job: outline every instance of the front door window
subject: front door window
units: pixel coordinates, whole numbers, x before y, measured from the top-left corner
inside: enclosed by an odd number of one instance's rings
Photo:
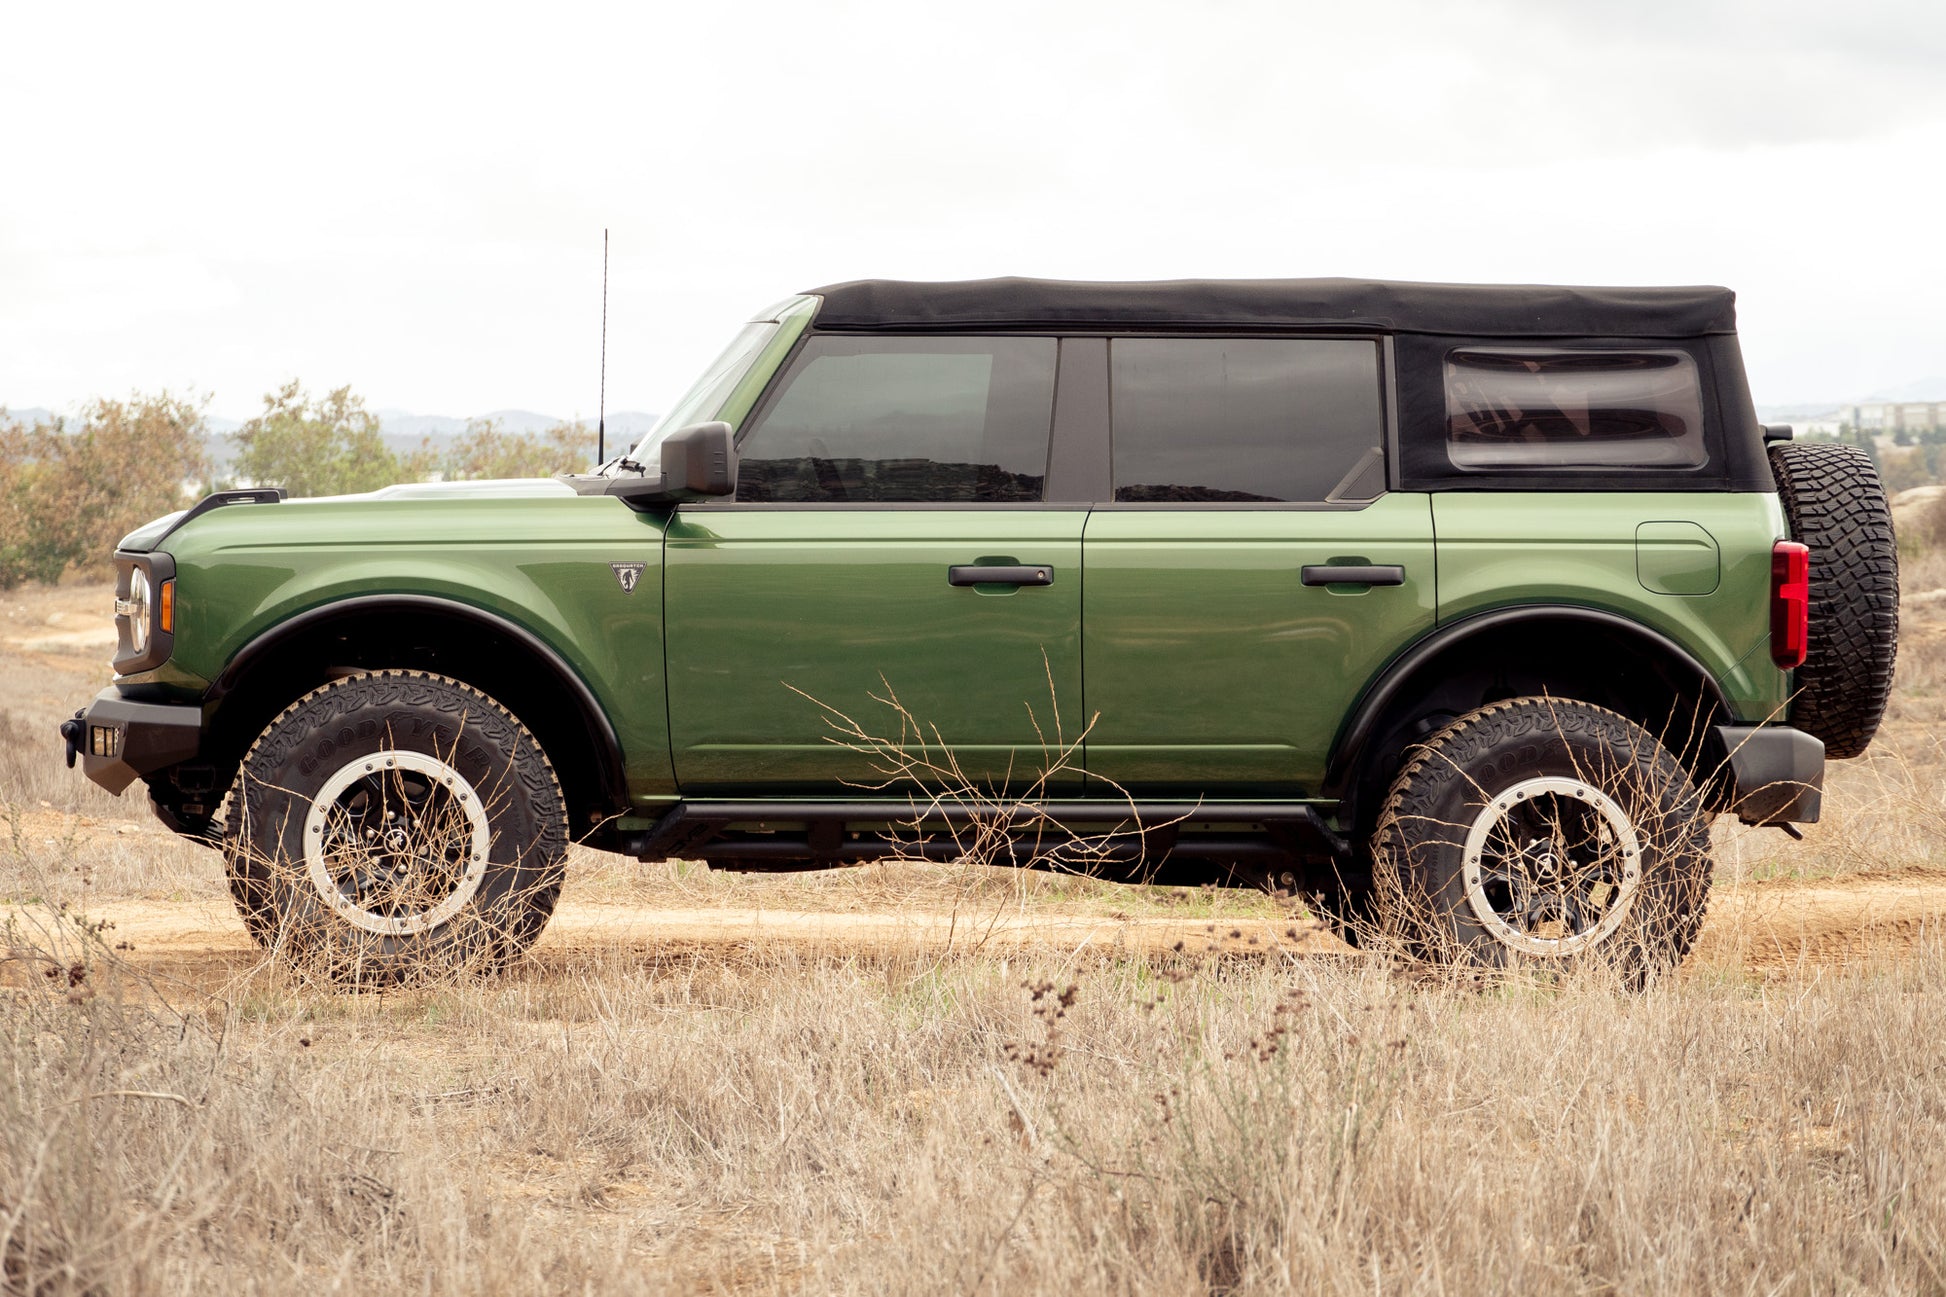
[[[1050,338],[857,339],[821,335],[806,343],[774,396],[752,422],[740,444],[739,502],[884,503],[888,502],[1017,503],[1040,501],[1047,468],[1057,344]]]

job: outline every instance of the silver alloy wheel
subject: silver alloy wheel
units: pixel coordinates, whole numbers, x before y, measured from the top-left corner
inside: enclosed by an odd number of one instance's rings
[[[1475,917],[1497,940],[1519,951],[1563,957],[1601,942],[1621,924],[1641,887],[1642,849],[1636,829],[1625,811],[1601,789],[1575,778],[1538,777],[1502,790],[1476,817],[1465,838],[1463,873],[1466,897]]]
[[[304,826],[304,855],[308,880],[334,913],[360,929],[384,936],[407,936],[438,927],[459,912],[476,894],[486,870],[491,834],[478,791],[452,766],[433,756],[406,750],[390,750],[354,759],[332,774],[315,795]]]

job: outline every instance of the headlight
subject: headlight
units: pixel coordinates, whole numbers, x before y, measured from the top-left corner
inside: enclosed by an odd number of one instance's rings
[[[131,573],[128,597],[116,600],[116,615],[127,619],[130,648],[138,655],[146,653],[150,635],[150,609],[151,587],[147,573],[139,568]]]
[[[153,670],[168,660],[173,650],[175,563],[167,553],[119,553],[115,605],[118,644],[113,666],[118,676]]]

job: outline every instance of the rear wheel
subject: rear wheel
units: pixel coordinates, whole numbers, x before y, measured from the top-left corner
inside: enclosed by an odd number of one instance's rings
[[[1638,987],[1684,958],[1701,924],[1709,885],[1708,818],[1683,767],[1651,734],[1621,715],[1586,704],[1532,696],[1493,704],[1465,715],[1411,752],[1388,797],[1373,843],[1383,931],[1420,959],[1459,966],[1500,967],[1523,963],[1603,965]]]
[[[390,671],[338,680],[302,697],[274,720],[245,757],[227,819],[225,845],[233,896],[251,934],[297,963],[348,981],[373,985],[501,966],[529,948],[548,920],[560,887],[568,837],[564,800],[549,760],[524,726],[498,703],[461,682],[418,672]]]

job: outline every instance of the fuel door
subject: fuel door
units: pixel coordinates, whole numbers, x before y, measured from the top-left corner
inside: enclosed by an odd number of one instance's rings
[[[1639,524],[1636,533],[1636,563],[1639,583],[1650,592],[1667,595],[1699,596],[1714,593],[1720,581],[1720,552],[1715,538],[1697,523],[1682,521],[1654,521]]]

